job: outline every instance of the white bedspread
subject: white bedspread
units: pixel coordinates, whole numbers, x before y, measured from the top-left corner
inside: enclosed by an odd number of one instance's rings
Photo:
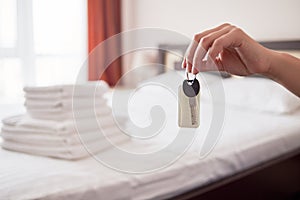
[[[47,158],[0,150],[0,199],[34,199],[38,198],[49,199],[142,199],[171,196],[225,177],[296,149],[300,147],[300,112],[289,115],[277,115],[232,109],[227,109],[225,122],[222,136],[211,154],[203,159],[199,159],[198,150],[203,137],[200,133],[197,139],[187,153],[179,160],[169,167],[154,173],[139,175],[133,175],[120,173],[105,167],[91,158],[79,161],[64,161],[55,159]],[[134,146],[131,144],[125,144],[125,146]]]
[[[199,151],[210,123],[211,111],[209,105],[201,104],[201,119],[199,131],[193,144],[183,157],[170,166],[154,173],[138,175],[127,174],[115,171],[104,166],[92,158],[78,161],[67,161],[12,152],[0,149],[0,199],[22,200],[27,199],[82,199],[86,200],[103,199],[144,199],[169,197],[193,188],[198,187],[231,175],[299,148],[300,144],[300,111],[289,115],[278,115],[269,113],[233,108],[227,108],[225,121],[222,134],[213,151],[205,158],[199,160]],[[168,106],[167,112],[171,112],[167,119],[164,137],[158,137],[150,142],[141,144],[134,140],[123,144],[124,149],[133,150],[137,152],[143,152],[146,146],[165,142],[176,135],[178,130],[176,116],[176,102],[170,102],[168,96],[158,98],[155,94],[148,94],[149,97],[154,96],[153,101],[165,99],[164,103]],[[132,115],[133,119],[140,123],[147,123],[147,118],[143,117],[147,111],[142,109],[148,106],[144,101],[142,105],[135,105],[136,116]],[[109,149],[106,153],[110,154]]]

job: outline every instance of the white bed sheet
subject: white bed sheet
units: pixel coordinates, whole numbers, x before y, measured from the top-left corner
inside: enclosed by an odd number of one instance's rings
[[[227,109],[223,133],[214,150],[204,159],[199,159],[198,150],[205,135],[200,132],[195,142],[182,158],[169,167],[154,173],[139,175],[132,175],[120,173],[103,166],[92,158],[79,161],[65,161],[47,158],[0,150],[0,199],[34,199],[38,198],[47,199],[144,199],[171,196],[208,183],[233,174],[278,156],[294,150],[300,147],[300,112],[289,115],[275,115],[232,109]],[[209,114],[209,106],[202,106],[202,128],[207,122],[205,116]],[[169,126],[167,131],[176,133],[177,129]],[[133,143],[124,145],[134,148]],[[170,121],[176,121],[176,116]]]
[[[224,127],[223,133],[214,150],[205,158],[199,159],[198,149],[201,144],[202,137],[199,136],[187,153],[173,166],[156,175],[151,176],[147,175],[138,177],[141,182],[146,183],[147,177],[154,183],[145,187],[137,186],[139,189],[135,191],[133,199],[144,199],[160,197],[172,196],[189,190],[218,180],[250,168],[264,162],[293,151],[300,148],[300,113],[298,112],[291,116],[280,116],[250,112],[245,112],[241,110],[228,110],[226,120]],[[166,173],[170,178],[162,177]]]

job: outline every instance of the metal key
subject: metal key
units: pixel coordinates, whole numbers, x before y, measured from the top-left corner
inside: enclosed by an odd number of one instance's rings
[[[191,119],[192,125],[195,125],[197,121],[197,117],[196,112],[197,112],[196,107],[197,106],[196,97],[189,97],[189,103],[191,114]]]
[[[195,128],[199,126],[199,109],[200,85],[197,79],[196,78],[192,80],[186,79],[180,87],[179,85],[179,110],[178,115],[179,113],[178,119],[178,123],[180,127],[182,127]]]

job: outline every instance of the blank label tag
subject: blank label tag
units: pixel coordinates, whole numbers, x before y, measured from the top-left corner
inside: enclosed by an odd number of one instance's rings
[[[179,127],[191,128],[195,128],[199,127],[200,123],[200,91],[196,96],[192,97],[188,97],[184,92],[181,84],[178,89],[178,123]]]

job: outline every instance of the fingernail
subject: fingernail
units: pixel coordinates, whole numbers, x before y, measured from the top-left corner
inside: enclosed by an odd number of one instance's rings
[[[186,63],[185,59],[184,59],[181,66],[182,68],[186,68]]]

